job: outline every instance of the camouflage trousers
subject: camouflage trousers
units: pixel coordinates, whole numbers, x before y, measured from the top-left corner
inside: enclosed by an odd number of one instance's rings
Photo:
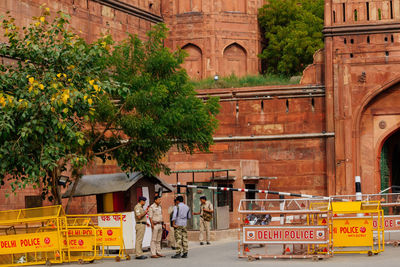
[[[180,226],[179,226],[174,229],[175,235],[176,249],[176,253],[187,253],[188,251],[188,240],[187,231],[186,227]]]

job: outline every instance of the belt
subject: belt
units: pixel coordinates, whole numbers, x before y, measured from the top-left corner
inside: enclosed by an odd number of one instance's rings
[[[163,222],[153,222],[154,225],[163,224]]]
[[[136,222],[136,224],[142,224],[146,225],[148,223],[144,222]]]

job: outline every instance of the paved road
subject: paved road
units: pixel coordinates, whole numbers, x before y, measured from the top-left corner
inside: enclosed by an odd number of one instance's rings
[[[272,260],[266,259],[249,262],[245,259],[237,259],[237,242],[216,242],[209,246],[200,246],[195,243],[190,243],[189,248],[189,258],[185,259],[172,259],[169,257],[175,253],[170,249],[164,249],[163,253],[168,256],[166,258],[139,260],[122,261],[117,263],[112,260],[107,260],[97,261],[90,266],[95,267],[104,267],[108,266],[123,267],[129,266],[152,267],[201,267],[224,267],[247,266],[297,266],[307,266],[314,265],[320,267],[331,267],[335,266],[345,267],[349,266],[354,267],[388,267],[400,265],[400,247],[387,246],[385,252],[379,255],[370,257],[363,255],[336,255],[335,257],[315,262],[310,259],[294,260]],[[83,266],[81,265],[68,265],[71,266]]]

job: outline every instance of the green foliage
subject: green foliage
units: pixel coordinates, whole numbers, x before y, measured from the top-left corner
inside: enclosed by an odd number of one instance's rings
[[[90,44],[69,30],[69,17],[61,12],[49,23],[49,10],[45,8],[41,17],[35,18],[32,24],[19,30],[11,16],[1,21],[1,31],[8,42],[0,46],[0,56],[14,59],[12,63],[0,66],[0,181],[2,186],[8,179],[14,191],[29,185],[43,188],[43,197],[50,193],[60,203],[60,195],[57,182],[61,174],[67,170],[77,178],[82,169],[97,156],[105,160],[114,157],[124,171],[141,171],[147,174],[156,174],[169,169],[161,163],[163,157],[173,145],[187,152],[198,150],[207,151],[212,141],[212,135],[217,125],[215,117],[219,108],[217,98],[204,103],[197,98],[185,72],[180,66],[184,57],[181,51],[171,52],[162,45],[168,29],[163,25],[158,25],[148,34],[149,40],[144,42],[133,36],[116,46],[110,37],[104,37]]]
[[[259,23],[264,33],[266,44],[263,52],[258,56],[264,60],[267,67],[267,72],[288,75],[299,74],[307,65],[312,63],[314,53],[319,49],[323,48],[323,37],[322,33],[323,25],[324,0],[271,0],[259,10]]]
[[[161,159],[172,146],[176,145],[180,150],[191,153],[196,150],[207,151],[212,141],[212,135],[217,125],[215,117],[219,110],[218,99],[212,98],[205,103],[197,97],[185,71],[181,66],[185,56],[184,51],[180,50],[173,52],[163,46],[163,41],[166,37],[167,29],[164,24],[156,25],[154,30],[149,32],[147,41],[143,42],[135,36],[131,36],[126,40],[115,47],[112,64],[114,68],[113,79],[124,85],[128,90],[127,95],[120,95],[120,102],[122,109],[122,115],[115,122],[115,127],[120,127],[124,133],[129,136],[126,145],[130,149],[114,151],[113,155],[118,161],[123,169],[138,169],[147,173],[152,173],[162,171],[168,171],[167,167],[161,163]]]
[[[216,82],[212,77],[206,79],[200,80],[196,80],[190,81],[196,89],[203,89],[226,88],[233,88],[246,87],[268,85],[280,85],[295,84],[299,83],[299,79],[292,79],[286,76],[274,74],[254,75],[249,75],[242,77],[238,77],[233,74],[226,77],[219,78]]]

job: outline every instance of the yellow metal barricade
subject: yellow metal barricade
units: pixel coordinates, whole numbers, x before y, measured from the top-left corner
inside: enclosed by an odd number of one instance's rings
[[[379,201],[356,201],[352,202],[332,202],[330,208],[333,214],[333,240],[334,252],[335,254],[344,253],[365,253],[369,255],[377,254],[384,251],[384,215]],[[376,231],[376,242],[374,242],[374,231]]]
[[[124,244],[123,237],[123,233],[122,214],[92,214],[88,215],[68,215],[67,219],[69,227],[74,226],[74,227],[81,226],[93,226],[96,230],[96,250],[97,252],[96,259],[109,258],[115,258],[117,262],[121,259],[125,259],[129,260],[130,256],[126,254]],[[114,216],[119,218],[120,225],[115,227],[102,227],[98,226],[98,218],[102,216]],[[111,253],[111,251],[115,251],[118,253]]]
[[[67,231],[66,224],[66,218],[63,210],[61,206],[51,206],[47,207],[6,211],[0,211],[0,265],[10,266],[43,264],[48,263],[62,263],[64,260],[63,256],[67,254],[68,248],[64,247],[62,236]]]

